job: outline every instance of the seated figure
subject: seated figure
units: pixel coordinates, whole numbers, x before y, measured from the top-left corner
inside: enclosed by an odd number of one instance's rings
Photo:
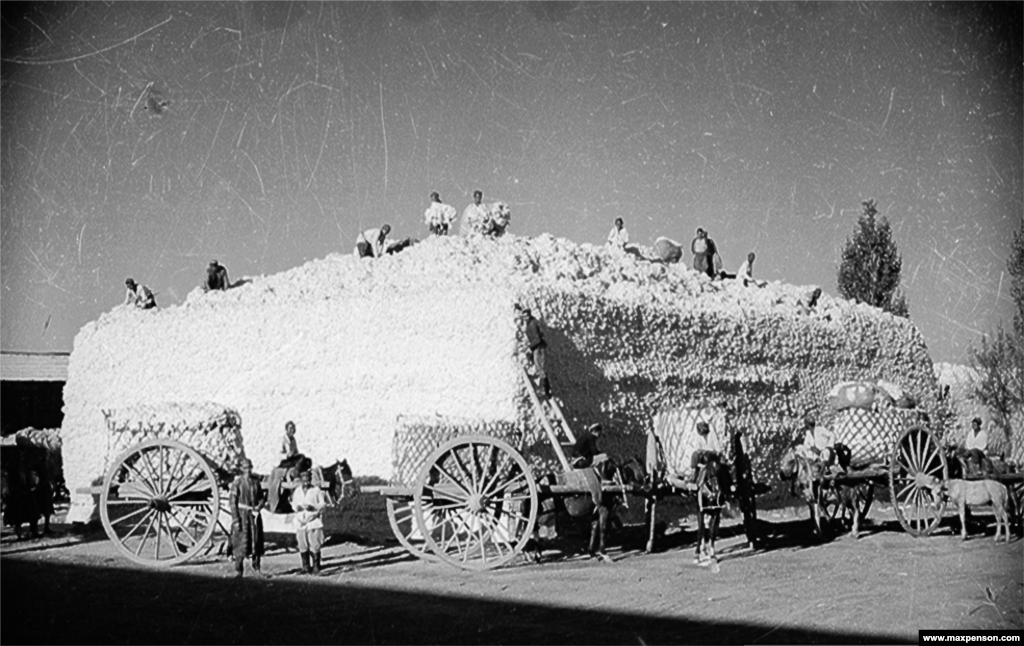
[[[833,431],[826,426],[818,426],[812,416],[806,416],[805,421],[805,435],[804,442],[800,448],[800,452],[808,459],[818,463],[821,473],[828,469],[834,476],[843,473],[843,466],[836,461],[836,454],[835,437]]]
[[[701,421],[696,424],[697,435],[691,455],[689,480],[686,489],[695,489],[700,469],[711,455],[717,456],[720,460],[722,456],[722,447],[717,435],[711,432],[710,425],[705,421]]]

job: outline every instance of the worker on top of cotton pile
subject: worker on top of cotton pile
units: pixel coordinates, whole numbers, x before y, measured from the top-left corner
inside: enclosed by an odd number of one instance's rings
[[[483,233],[492,237],[501,237],[506,231],[510,223],[511,211],[507,204],[501,201],[497,201],[490,205],[487,214],[487,219],[484,225]]]
[[[204,292],[220,290],[226,291],[229,287],[229,282],[227,270],[224,266],[220,265],[218,261],[214,258],[210,263],[207,269],[207,276],[202,286]]]
[[[483,193],[480,189],[473,192],[473,202],[464,210],[459,230],[460,235],[467,235],[482,232],[482,228],[488,220],[488,208],[482,204]]]
[[[736,280],[746,286],[752,283],[759,287],[763,287],[768,283],[765,281],[759,281],[753,278],[753,265],[757,255],[752,251],[747,254],[747,258],[740,267],[735,277]]]
[[[361,233],[357,239],[356,247],[354,252],[356,257],[363,258],[365,257],[376,258],[382,257],[388,248],[387,241],[387,236],[391,232],[391,228],[389,224],[385,224],[378,229],[369,229]]]
[[[154,294],[147,286],[138,284],[130,277],[125,280],[125,284],[127,289],[124,305],[132,304],[139,309],[152,309],[157,307]]]
[[[707,231],[702,228],[697,228],[696,232],[696,236],[691,243],[691,251],[693,254],[693,268],[700,273],[705,273],[709,278],[714,279],[721,270],[721,258],[718,254],[717,247],[713,240],[708,237]]]
[[[430,194],[431,203],[425,213],[425,219],[431,234],[445,236],[449,234],[450,227],[458,215],[455,208],[442,202],[438,192],[435,191]]]
[[[607,240],[608,245],[615,249],[624,250],[629,240],[629,235],[627,230],[624,226],[624,220],[620,217],[615,219],[614,225],[609,234]]]

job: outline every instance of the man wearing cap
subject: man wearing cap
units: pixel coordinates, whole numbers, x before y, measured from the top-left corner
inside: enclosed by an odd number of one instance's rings
[[[260,510],[263,506],[263,491],[257,478],[252,475],[252,462],[247,458],[242,458],[238,465],[241,473],[232,481],[229,492],[229,506],[232,518],[231,531],[231,545],[236,578],[242,578],[245,557],[251,557],[253,569],[258,576],[262,576],[261,567],[261,558],[264,552],[264,541],[262,521],[260,515]]]
[[[372,258],[379,258],[383,256],[388,247],[386,240],[391,228],[389,224],[385,224],[378,229],[369,229],[363,232],[358,236],[355,251],[356,257],[361,258],[369,257]]]
[[[326,494],[320,487],[311,485],[312,477],[309,470],[303,470],[299,476],[299,485],[292,491],[291,506],[295,513],[296,536],[303,572],[308,574],[319,575],[321,566],[321,551],[324,539],[322,515],[328,504]]]
[[[601,424],[592,424],[578,436],[572,450],[575,456],[572,465],[574,468],[581,469],[596,465],[609,459],[606,454],[602,452],[598,446],[598,442],[602,429]]]
[[[133,304],[140,309],[151,309],[156,307],[155,298],[153,293],[147,286],[138,284],[130,277],[125,280],[127,291],[124,305]]]
[[[520,311],[520,319],[526,335],[530,353],[532,357],[538,382],[541,389],[540,397],[551,398],[551,390],[545,367],[547,346],[542,328],[538,320],[533,317],[530,309],[523,307]]]
[[[215,290],[226,291],[230,285],[226,268],[218,263],[216,259],[210,261],[210,263],[207,269],[207,275],[203,285],[204,292]]]
[[[699,421],[696,425],[697,436],[694,441],[690,464],[691,471],[690,476],[690,484],[692,488],[696,488],[696,484],[699,473],[699,468],[706,460],[709,455],[713,454],[718,456],[722,456],[722,446],[716,434],[712,433],[709,424],[705,421]]]

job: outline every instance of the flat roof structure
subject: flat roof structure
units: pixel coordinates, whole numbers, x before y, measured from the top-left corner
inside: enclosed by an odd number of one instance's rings
[[[7,382],[66,382],[68,377],[68,369],[70,353],[62,352],[24,352],[2,351],[0,355],[0,380]]]

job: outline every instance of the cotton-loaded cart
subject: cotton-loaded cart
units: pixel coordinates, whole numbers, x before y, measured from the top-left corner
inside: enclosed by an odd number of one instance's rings
[[[561,468],[559,472],[537,479],[528,458],[513,446],[514,428],[497,424],[489,432],[511,439],[479,434],[458,436],[458,423],[421,421],[430,434],[429,440],[420,434],[420,451],[409,450],[415,439],[396,442],[396,483],[379,491],[386,499],[388,517],[395,536],[408,552],[426,560],[438,560],[466,570],[487,570],[513,563],[534,536],[541,508],[554,499],[590,495],[595,485],[593,469],[573,469],[565,451],[576,441],[556,399],[542,401],[532,377],[523,370],[529,396]],[[620,481],[596,481],[602,493],[642,495],[642,483]],[[442,443],[421,461],[400,459],[423,454],[422,440],[435,442],[445,434],[454,436]],[[407,424],[406,429],[416,430],[417,424]]]
[[[755,482],[745,435],[736,420],[727,421],[726,408],[720,403],[696,402],[690,405],[664,408],[656,414],[648,438],[646,470],[650,478],[648,493],[648,532],[647,552],[655,550],[656,519],[657,501],[668,496],[695,497],[693,487],[689,486],[691,456],[697,445],[697,423],[708,423],[710,434],[715,437],[722,451],[722,457],[731,474],[733,489],[726,497],[735,502],[742,515],[744,530],[751,547],[759,546],[756,496],[768,490],[765,485]]]
[[[78,493],[92,494],[97,497],[101,523],[108,537],[122,555],[135,562],[152,566],[172,566],[224,547],[230,531],[231,515],[228,505],[228,489],[234,477],[239,459],[243,457],[240,417],[237,412],[214,403],[190,403],[135,406],[104,412],[108,428],[106,453],[108,462],[105,472],[92,487],[79,489]],[[265,533],[293,533],[292,515],[261,509]],[[337,480],[328,468],[317,484],[330,491]],[[341,495],[335,495],[327,513],[340,513]],[[286,495],[291,483],[283,483],[281,494]]]
[[[963,478],[953,452],[946,444],[941,425],[930,423],[929,416],[918,409],[902,407],[910,400],[895,385],[881,382],[845,382],[837,385],[830,394],[830,404],[837,411],[833,423],[836,442],[850,448],[851,466],[837,476],[826,471],[818,480],[818,503],[825,521],[836,522],[843,511],[843,489],[850,488],[860,489],[864,494],[855,498],[857,522],[865,518],[873,501],[875,487],[887,488],[895,516],[905,531],[916,537],[931,534],[943,520],[946,502],[935,487],[935,483],[948,481],[952,474]],[[1002,482],[1020,499],[1024,474],[1012,471],[989,476]]]

